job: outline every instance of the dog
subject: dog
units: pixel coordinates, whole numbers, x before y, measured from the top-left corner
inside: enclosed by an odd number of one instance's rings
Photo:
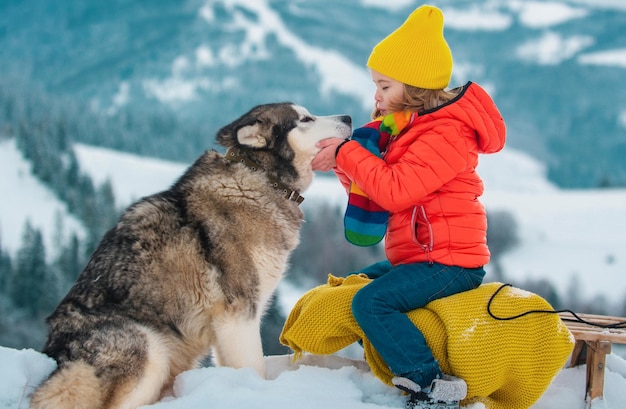
[[[106,233],[71,289],[47,320],[49,331],[43,352],[57,361],[58,367],[31,395],[31,409],[129,409],[152,403],[173,393],[173,381],[178,374],[198,366],[200,360],[212,354],[215,366],[252,367],[264,378],[265,370],[259,324],[273,293],[287,268],[289,255],[298,244],[303,215],[299,205],[303,198],[300,194],[311,184],[314,176],[310,163],[318,151],[317,142],[332,135],[348,139],[351,133],[351,119],[348,115],[314,116],[301,106],[286,102],[257,106],[217,132],[216,142],[227,149],[225,156],[212,149],[203,153],[168,190],[143,198],[126,209],[115,226]]]

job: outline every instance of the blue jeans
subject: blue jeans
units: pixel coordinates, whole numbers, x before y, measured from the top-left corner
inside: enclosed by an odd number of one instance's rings
[[[394,374],[408,378],[425,388],[431,385],[432,380],[441,375],[441,370],[421,331],[411,322],[405,313],[411,310],[422,307],[431,301],[475,288],[480,285],[485,274],[483,268],[465,268],[454,266],[448,266],[437,263],[416,263],[393,266],[387,260],[372,265],[358,272],[365,274],[374,280],[358,291],[353,298],[352,311],[357,322],[373,346],[378,352]]]

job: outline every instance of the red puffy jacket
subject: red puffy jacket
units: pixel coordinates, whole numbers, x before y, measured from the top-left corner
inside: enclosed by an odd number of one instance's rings
[[[479,153],[494,153],[503,149],[506,133],[504,121],[492,99],[479,85],[470,82],[464,86],[458,96],[448,103],[420,115],[415,114],[410,124],[388,144],[383,160],[378,158],[354,140],[344,144],[337,154],[335,171],[343,185],[348,189],[351,179],[379,205],[390,212],[390,216],[385,241],[386,256],[393,265],[426,261],[471,268],[486,265],[491,257],[486,242],[487,223],[485,210],[478,198],[483,192],[483,183],[476,171]]]

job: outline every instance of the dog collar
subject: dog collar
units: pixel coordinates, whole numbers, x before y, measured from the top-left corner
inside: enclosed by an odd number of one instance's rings
[[[258,170],[266,170],[251,159],[240,150],[236,148],[230,148],[226,153],[225,157],[230,161],[244,164],[249,168],[255,171]],[[304,201],[304,197],[296,190],[294,190],[285,184],[269,175],[267,175],[270,180],[271,186],[277,190],[283,193],[286,199],[296,202],[298,205]]]

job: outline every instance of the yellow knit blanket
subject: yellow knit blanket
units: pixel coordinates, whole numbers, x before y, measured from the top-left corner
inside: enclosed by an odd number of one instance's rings
[[[464,379],[468,386],[468,394],[462,405],[480,401],[489,409],[505,409],[528,408],[545,392],[554,377],[563,367],[575,344],[572,335],[556,314],[532,314],[508,321],[495,320],[487,313],[487,303],[502,283],[490,283],[473,290],[431,302],[426,307],[408,312],[410,319],[422,332],[444,372]],[[329,275],[328,283],[310,290],[296,303],[283,328],[280,341],[294,351],[297,359],[305,352],[321,355],[333,354],[362,338],[365,358],[375,375],[390,386],[393,375],[380,356],[365,337],[352,315],[351,304],[354,294],[371,280],[362,275],[351,275],[344,279]],[[509,317],[531,310],[552,310],[551,306],[538,295],[512,287],[506,287],[496,297],[491,309],[497,317]]]

